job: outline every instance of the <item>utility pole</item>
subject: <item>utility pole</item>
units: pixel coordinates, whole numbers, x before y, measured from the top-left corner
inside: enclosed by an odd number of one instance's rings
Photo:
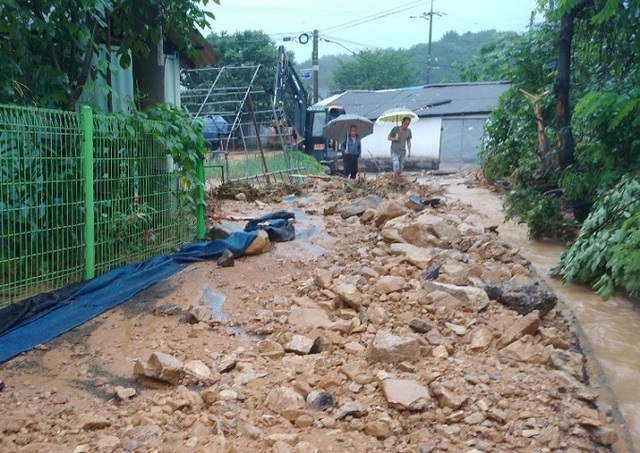
[[[317,103],[319,99],[318,93],[319,81],[319,70],[318,51],[319,37],[319,33],[316,28],[313,32],[313,38],[312,61],[313,83],[313,104]]]
[[[430,82],[431,70],[432,48],[432,42],[433,20],[433,16],[444,16],[445,13],[433,11],[433,0],[431,0],[430,12],[426,12],[419,16],[410,16],[413,18],[421,18],[429,21],[429,26],[428,49],[428,58],[427,67],[426,82],[427,86]]]

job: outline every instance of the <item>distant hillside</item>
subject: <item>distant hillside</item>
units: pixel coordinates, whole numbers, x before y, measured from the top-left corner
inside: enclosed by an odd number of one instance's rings
[[[439,40],[432,43],[431,70],[430,83],[444,83],[461,82],[460,69],[476,55],[483,44],[498,37],[510,34],[506,32],[498,32],[494,30],[488,30],[474,33],[470,32],[460,34],[454,31],[449,31]],[[331,94],[335,87],[333,79],[333,73],[339,66],[341,62],[346,62],[354,59],[354,55],[346,54],[324,56],[319,59],[319,90],[321,98]],[[397,52],[409,53],[411,65],[416,69],[417,76],[411,85],[426,85],[427,64],[429,60],[428,49],[428,43],[416,45],[408,49],[398,49]],[[306,60],[295,66],[299,70],[311,68],[311,60]],[[304,81],[307,86],[311,89],[311,81]]]

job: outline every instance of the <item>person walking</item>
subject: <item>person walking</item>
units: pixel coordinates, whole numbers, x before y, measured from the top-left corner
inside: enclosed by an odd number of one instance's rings
[[[393,171],[397,174],[403,173],[405,158],[411,158],[411,145],[412,133],[409,127],[411,120],[408,116],[402,119],[401,125],[393,127],[387,139],[391,141],[390,149],[393,165]]]
[[[355,180],[358,170],[358,160],[361,155],[361,139],[357,132],[357,125],[351,125],[349,129],[349,133],[340,146],[340,148],[343,153],[344,176]]]

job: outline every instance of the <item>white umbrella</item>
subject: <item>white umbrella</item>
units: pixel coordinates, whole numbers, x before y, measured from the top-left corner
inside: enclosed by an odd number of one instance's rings
[[[401,122],[403,118],[407,117],[411,119],[412,123],[418,120],[418,115],[414,112],[408,109],[404,108],[394,108],[384,112],[377,118],[376,123],[392,123],[397,124]]]

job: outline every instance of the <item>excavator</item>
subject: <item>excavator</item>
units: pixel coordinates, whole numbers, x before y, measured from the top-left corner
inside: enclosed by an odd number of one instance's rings
[[[345,113],[345,109],[337,105],[315,107],[309,107],[308,95],[291,61],[287,56],[283,46],[279,46],[274,82],[274,94],[273,98],[275,118],[270,134],[270,139],[284,138],[285,143],[299,148],[303,146],[304,152],[316,158],[331,173],[336,172],[337,160],[341,157],[337,144],[323,136],[323,128],[330,121]],[[293,121],[288,120],[284,107],[285,94],[288,87],[295,101]]]

